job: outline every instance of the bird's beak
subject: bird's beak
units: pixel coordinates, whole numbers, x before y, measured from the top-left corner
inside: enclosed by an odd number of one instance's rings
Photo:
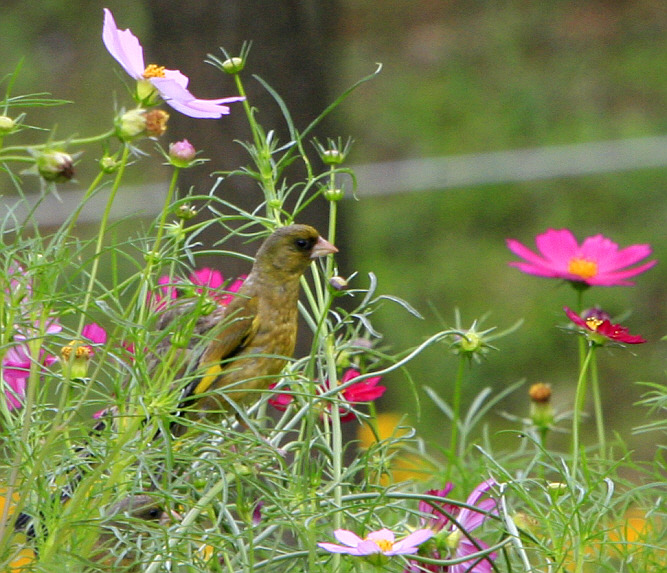
[[[183,520],[183,516],[174,510],[169,510],[167,511],[163,511],[161,515],[159,520],[159,524],[163,526],[167,526],[173,523],[177,523]]]
[[[320,236],[314,246],[311,253],[310,258],[313,259],[317,258],[338,252],[338,249],[332,244]]]

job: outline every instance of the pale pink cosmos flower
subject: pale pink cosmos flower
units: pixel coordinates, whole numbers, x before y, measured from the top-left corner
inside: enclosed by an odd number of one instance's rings
[[[394,533],[386,527],[380,530],[371,532],[363,539],[349,530],[339,529],[334,531],[334,536],[340,544],[321,542],[317,544],[320,548],[332,553],[340,553],[359,556],[365,556],[379,554],[387,556],[413,554],[418,551],[418,546],[431,538],[435,533],[430,529],[423,529],[417,530],[401,540],[396,542]]]
[[[488,495],[491,489],[497,483],[492,478],[477,485],[465,501],[468,507],[458,506],[445,502],[438,504],[428,501],[420,502],[419,509],[424,513],[431,513],[431,517],[424,522],[436,532],[436,549],[429,556],[435,559],[442,559],[441,550],[448,552],[450,559],[459,559],[471,556],[468,560],[452,565],[427,564],[410,561],[404,573],[430,572],[435,573],[491,573],[493,566],[492,562],[497,558],[496,553],[491,553],[483,557],[472,557],[482,550],[488,549],[488,545],[481,540],[470,537],[470,533],[482,525],[490,515],[498,515],[497,501]],[[449,482],[442,490],[429,490],[427,494],[445,498],[453,487]],[[450,517],[455,518],[456,524]]]
[[[139,41],[129,29],[122,30],[118,28],[111,12],[105,8],[104,13],[103,38],[104,45],[112,56],[132,78],[138,81],[148,81],[158,92],[161,98],[170,106],[185,115],[196,118],[219,118],[230,113],[230,109],[226,104],[244,100],[244,97],[234,97],[206,100],[197,98],[187,90],[189,78],[177,70],[172,70],[152,64],[147,67],[144,63],[143,49]]]
[[[651,247],[646,244],[639,244],[620,249],[617,244],[600,234],[586,238],[580,246],[572,233],[567,229],[548,229],[545,233],[538,235],[536,241],[539,255],[514,239],[507,239],[507,246],[516,255],[523,258],[525,262],[514,262],[508,263],[526,273],[544,277],[558,278],[590,286],[627,286],[635,284],[627,280],[653,267],[658,262],[654,260],[629,268],[651,254]]]

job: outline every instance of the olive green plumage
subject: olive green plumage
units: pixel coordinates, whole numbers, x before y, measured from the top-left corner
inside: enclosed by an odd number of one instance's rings
[[[179,409],[191,420],[231,410],[230,400],[239,405],[249,404],[260,398],[262,389],[266,389],[275,379],[294,352],[297,333],[298,303],[301,277],[314,259],[337,252],[336,248],[321,237],[313,227],[296,224],[280,228],[267,238],[258,251],[251,271],[238,292],[223,312],[214,313],[219,324],[211,328],[212,333],[218,331],[207,345],[198,362],[198,377],[187,386]],[[181,435],[184,426],[173,426],[174,434]]]

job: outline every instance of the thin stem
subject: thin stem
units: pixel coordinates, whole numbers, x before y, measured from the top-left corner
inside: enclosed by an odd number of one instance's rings
[[[597,438],[601,454],[604,460],[606,456],[606,447],[605,432],[601,397],[599,383],[598,369],[596,357],[594,356],[591,360],[591,381],[595,415],[596,421]]]
[[[459,358],[459,363],[455,380],[452,410],[453,411],[452,420],[452,425],[450,439],[450,449],[449,453],[450,461],[447,472],[447,482],[451,477],[451,472],[456,458],[459,454],[458,433],[460,417],[461,399],[463,380],[467,358],[463,354]]]
[[[579,435],[580,419],[585,400],[586,388],[586,373],[595,352],[595,346],[590,344],[582,365],[577,383],[573,416],[572,439],[572,465],[571,474],[574,480],[577,472],[579,453]]]
[[[81,332],[85,321],[88,308],[90,304],[99,267],[101,253],[106,230],[110,216],[111,208],[123,177],[124,173],[129,157],[130,149],[128,145],[124,145],[121,158],[119,165],[101,221],[98,233],[98,237],[95,249],[92,267],[88,286],[86,290],[84,301],[82,306],[78,331]]]

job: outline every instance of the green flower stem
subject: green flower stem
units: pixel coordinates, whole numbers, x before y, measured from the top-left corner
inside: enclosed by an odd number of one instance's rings
[[[145,288],[138,291],[149,290],[150,278],[153,268],[160,258],[160,248],[162,241],[166,224],[166,219],[176,190],[178,178],[180,173],[180,167],[174,167],[165,200],[152,249],[146,258],[146,264],[143,271],[143,277],[142,284]],[[146,303],[147,297],[143,295],[141,306],[139,320],[142,325],[144,323],[147,307]]]
[[[455,380],[453,400],[452,411],[453,413],[450,440],[449,461],[446,481],[450,480],[453,466],[458,456],[460,456],[458,440],[458,432],[460,417],[461,399],[463,379],[468,358],[462,353],[459,358],[459,363]]]
[[[596,422],[597,438],[602,459],[606,459],[606,448],[605,431],[601,396],[600,392],[598,370],[596,355],[594,355],[591,360],[590,368],[591,372],[591,382],[594,405],[594,409]]]
[[[67,226],[60,232],[56,236],[68,237],[69,236],[79,217],[82,210],[92,195],[97,189],[104,176],[104,172],[99,171],[92,183],[90,184],[83,197],[69,219]]]
[[[101,134],[85,138],[73,139],[69,139],[55,142],[51,141],[47,143],[34,145],[5,147],[4,149],[0,149],[0,155],[3,155],[3,161],[12,160],[25,160],[28,158],[14,158],[4,157],[5,153],[25,152],[28,149],[37,150],[57,148],[68,146],[77,146],[86,145],[103,141],[113,136],[115,132],[115,128]],[[32,160],[34,163],[34,158]]]
[[[274,178],[274,171],[271,158],[271,150],[267,142],[262,129],[256,121],[254,115],[254,111],[249,102],[239,74],[235,74],[234,78],[239,95],[245,97],[242,103],[251,130],[256,151],[255,160],[260,177],[260,182],[265,196],[267,217],[273,220],[277,223],[281,223],[281,210],[278,204],[278,196],[276,190]]]
[[[586,355],[582,364],[577,384],[573,415],[572,438],[572,462],[571,475],[575,480],[578,466],[579,450],[579,435],[580,419],[585,400],[586,390],[586,372],[593,358],[595,350],[595,346],[590,344]]]
[[[122,154],[118,169],[115,176],[100,224],[98,234],[98,238],[95,249],[93,264],[81,311],[80,320],[78,331],[82,330],[91,300],[99,267],[100,259],[105,233],[109,221],[111,209],[127,165],[130,149],[128,145],[124,145]]]

